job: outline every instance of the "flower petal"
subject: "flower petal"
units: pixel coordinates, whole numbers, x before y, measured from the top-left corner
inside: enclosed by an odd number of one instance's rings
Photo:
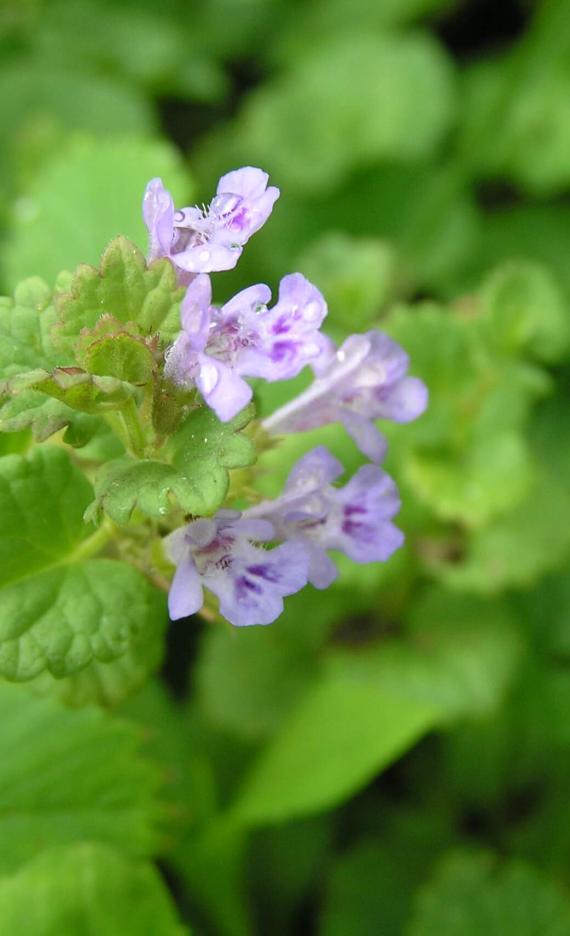
[[[283,598],[300,590],[307,583],[309,558],[306,550],[298,543],[289,542],[268,551],[251,546],[242,547],[242,554],[226,569],[205,579],[205,585],[220,598],[220,613],[235,626],[267,625],[271,623],[283,612]]]
[[[171,586],[168,599],[169,617],[173,620],[177,620],[198,612],[203,605],[203,592],[198,572],[192,559],[188,556],[179,562]]]
[[[251,387],[229,366],[208,355],[201,353],[199,357],[199,366],[196,378],[196,384],[207,404],[211,407],[222,422],[227,422],[234,418],[250,401],[252,397]]]
[[[385,438],[372,421],[348,409],[339,409],[339,415],[340,419],[348,433],[354,441],[361,452],[374,463],[381,463],[385,457],[387,449],[387,442]]]
[[[174,205],[171,195],[164,187],[161,178],[154,178],[148,184],[145,190],[143,201],[143,217],[150,235],[149,261],[169,254],[172,241],[174,221]]]

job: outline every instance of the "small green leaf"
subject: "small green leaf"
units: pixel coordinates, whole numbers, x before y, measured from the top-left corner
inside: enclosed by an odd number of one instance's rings
[[[132,385],[112,377],[101,377],[92,375],[76,367],[58,367],[51,372],[36,370],[16,376],[0,384],[0,393],[4,392],[16,395],[29,389],[36,390],[63,403],[72,409],[89,414],[93,414],[109,409],[114,410],[127,400],[133,397],[136,391]]]
[[[227,493],[229,484],[229,470],[251,466],[256,460],[255,445],[243,432],[255,415],[254,405],[248,405],[234,419],[223,424],[207,406],[199,407],[192,412],[171,442],[172,462],[177,469],[198,487],[202,501],[201,515],[213,513],[221,504]]]
[[[54,700],[37,698],[20,687],[0,683],[0,835],[3,845],[0,855],[0,871],[11,871],[47,847],[88,840],[115,844],[131,855],[148,855],[158,844],[157,828],[159,813],[155,798],[158,779],[156,769],[139,755],[139,733],[131,725],[94,708],[72,711],[63,707]]]
[[[135,461],[128,456],[103,467],[95,481],[96,497],[87,514],[87,519],[95,519],[103,510],[118,524],[126,524],[135,508],[155,519],[165,516],[176,502],[185,513],[203,516],[214,513],[223,503],[229,488],[229,470],[250,465],[255,461],[255,449],[252,442],[239,432],[251,421],[254,410],[250,405],[229,423],[221,423],[207,407],[199,407],[191,413],[181,429],[170,442],[166,454],[171,456],[171,463],[154,460]]]
[[[151,518],[159,518],[167,514],[176,502],[187,514],[200,514],[203,501],[196,485],[171,465],[158,461],[146,460],[138,461],[126,457],[112,463],[101,470],[95,482],[96,500],[90,507],[86,515],[86,519],[95,519],[102,510],[118,524],[127,524],[134,510],[138,509]]]
[[[447,857],[441,865],[432,881],[420,892],[412,919],[407,931],[408,936],[479,936],[483,933],[493,936],[504,936],[507,932],[521,936],[566,936],[570,931],[570,902],[566,894],[537,870],[521,863],[510,863],[500,867],[492,855],[458,852]]]
[[[166,886],[155,869],[149,864],[126,858],[118,851],[103,845],[84,843],[65,848],[51,849],[40,855],[14,875],[0,879],[0,915],[7,932],[24,932],[29,936],[81,936],[103,932],[108,936],[140,936],[144,932],[158,936],[184,936],[190,932],[180,923]]]
[[[178,286],[173,265],[165,259],[155,261],[147,266],[144,256],[135,245],[122,235],[112,241],[103,253],[99,269],[85,265],[80,266],[73,277],[70,292],[59,296],[57,303],[59,322],[56,339],[63,349],[71,349],[76,343],[82,330],[95,328],[103,315],[112,317],[122,324],[134,326],[135,332],[143,336],[149,336],[160,332],[165,341],[170,341],[180,329],[179,305],[183,290]]]
[[[0,673],[7,679],[20,681],[32,679],[46,669],[58,678],[80,672],[94,659],[102,663],[114,660],[128,652],[132,642],[156,612],[152,589],[140,573],[128,565],[114,560],[88,558],[91,553],[98,551],[104,530],[93,534],[94,544],[88,541],[90,530],[83,520],[83,514],[92,497],[92,489],[82,473],[74,467],[64,450],[50,446],[32,451],[29,456],[10,455],[0,459],[0,513],[3,522],[0,532]]]
[[[78,363],[86,369],[91,374],[116,378],[138,386],[143,386],[151,381],[155,363],[151,348],[142,340],[126,332],[119,331],[112,334],[95,338],[87,344],[82,353],[77,355]]]

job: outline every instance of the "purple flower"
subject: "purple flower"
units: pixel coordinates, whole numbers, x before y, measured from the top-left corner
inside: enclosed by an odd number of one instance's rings
[[[222,176],[218,184],[216,195],[208,207],[189,207],[176,210],[170,193],[165,190],[161,179],[155,178],[147,185],[143,202],[143,217],[150,234],[149,260],[167,256],[184,275],[232,269],[236,264],[247,241],[265,222],[271,213],[274,203],[279,196],[277,187],[267,187],[268,175],[258,168],[245,167]]]
[[[310,560],[309,580],[316,588],[326,588],[337,578],[338,570],[327,554],[327,550],[338,550],[359,563],[386,561],[403,542],[403,534],[390,520],[399,511],[400,501],[396,486],[389,476],[376,465],[364,465],[343,488],[333,487],[332,483],[344,472],[343,466],[322,445],[301,458],[290,474],[283,495],[274,501],[265,501],[247,510],[243,515],[249,519],[261,518],[271,521],[277,537],[308,551]]]
[[[255,544],[274,539],[273,525],[266,520],[244,518],[236,511],[221,510],[212,519],[198,519],[169,535],[165,541],[167,553],[177,567],[169,595],[169,611],[171,619],[175,620],[198,612],[203,604],[203,587],[212,592],[219,598],[221,614],[236,627],[272,623],[283,612],[283,598],[300,590],[308,581],[308,554],[293,543],[286,543],[269,550]]]
[[[338,421],[342,422],[362,452],[373,461],[380,462],[385,455],[386,445],[385,439],[373,423],[378,417],[400,422],[410,421],[420,416],[427,406],[427,389],[421,380],[407,376],[409,358],[400,346],[378,330],[372,330],[364,334],[351,335],[335,353],[333,346],[328,355],[321,355],[314,366],[317,376],[314,382],[306,391],[263,421],[264,427],[272,433],[286,433],[304,431]]]
[[[196,277],[189,286],[182,305],[181,316],[183,330],[167,356],[165,374],[178,383],[195,384],[208,404],[222,421],[231,420],[249,401],[253,393],[243,377],[262,377],[269,381],[283,380],[296,376],[306,363],[314,363],[328,349],[328,340],[320,334],[319,328],[328,310],[320,292],[299,273],[283,277],[280,286],[278,303],[271,309],[266,308],[272,294],[266,285],[255,285],[240,292],[221,308],[211,307],[211,287],[209,277],[203,274]]]

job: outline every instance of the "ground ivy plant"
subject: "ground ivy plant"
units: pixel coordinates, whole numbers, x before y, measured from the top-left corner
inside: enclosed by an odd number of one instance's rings
[[[142,208],[150,242],[148,257],[121,235],[108,244],[98,269],[83,264],[74,274],[62,273],[52,288],[37,277],[21,282],[11,298],[0,299],[0,432],[15,434],[8,454],[0,460],[0,676],[13,681],[71,677],[71,691],[84,698],[92,685],[106,698],[115,699],[140,682],[157,661],[165,592],[172,620],[200,612],[224,617],[235,626],[270,624],[282,614],[283,599],[308,585],[326,589],[339,574],[330,552],[341,552],[357,563],[385,562],[402,543],[403,535],[393,522],[400,505],[397,487],[381,466],[387,446],[375,420],[410,421],[424,412],[428,396],[423,382],[408,375],[408,356],[394,340],[377,330],[351,336],[339,347],[321,330],[328,311],[324,297],[300,272],[283,277],[274,303],[267,285],[251,285],[220,306],[214,305],[210,274],[234,268],[249,238],[266,222],[280,193],[260,169],[245,167],[222,177],[210,206],[177,209],[159,178],[148,183]],[[301,456],[279,496],[266,501],[256,489],[258,455],[278,445],[281,436],[329,424],[342,423],[367,461],[339,486],[344,467],[323,445]],[[306,368],[313,373],[312,383],[263,420],[256,417],[255,392],[248,380],[274,382],[292,379]]]

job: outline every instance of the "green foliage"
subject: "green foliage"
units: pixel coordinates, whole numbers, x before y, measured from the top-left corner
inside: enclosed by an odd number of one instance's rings
[[[31,936],[59,936],[63,931],[69,936],[81,936],[86,933],[106,932],[111,936],[136,936],[146,929],[159,936],[182,936],[189,931],[180,924],[165,887],[158,874],[149,864],[125,860],[119,853],[103,845],[82,844],[66,848],[51,849],[40,855],[14,875],[0,879],[0,912],[5,925],[12,931],[22,930]]]
[[[128,724],[92,709],[75,712],[62,709],[52,700],[35,698],[18,687],[4,685],[0,686],[1,729],[0,734],[0,787],[1,791],[0,826],[4,846],[0,860],[0,868],[5,872],[15,869],[47,848],[78,843],[86,840],[115,845],[128,854],[146,856],[156,848],[158,840],[158,805],[156,801],[157,771],[139,755],[137,734]]]
[[[249,422],[253,414],[253,407],[246,408],[229,423],[221,423],[209,409],[203,407],[193,411],[169,443],[171,463],[126,458],[114,460],[99,474],[96,484],[96,499],[87,516],[95,516],[103,509],[117,524],[127,523],[136,508],[149,517],[159,518],[168,513],[173,501],[186,513],[201,516],[214,513],[223,503],[229,488],[229,469],[248,467],[255,459],[255,449],[249,438],[239,433]]]
[[[0,13],[0,274],[9,297],[0,299],[0,881],[0,914],[5,930],[36,934],[162,933],[205,932],[231,936],[309,931],[325,936],[449,936],[490,932],[565,936],[570,930],[567,884],[569,863],[570,701],[570,498],[569,49],[569,0],[522,4],[516,30],[495,35],[489,16],[471,26],[477,3],[442,0],[212,0],[207,4],[121,0],[5,0]],[[164,377],[164,352],[178,334],[181,290],[169,261],[147,264],[140,204],[146,181],[160,175],[178,206],[210,201],[219,175],[243,164],[261,165],[283,192],[269,222],[248,244],[236,269],[215,278],[216,303],[257,281],[275,286],[285,272],[299,270],[318,285],[329,306],[326,328],[334,341],[379,326],[403,345],[431,394],[427,414],[409,426],[380,424],[390,443],[385,467],[400,487],[405,545],[387,564],[362,566],[338,555],[339,581],[323,593],[310,588],[286,600],[284,614],[272,628],[224,628],[209,604],[203,617],[170,624],[165,667],[149,681],[165,657],[166,593],[172,572],[159,541],[188,517],[278,494],[295,460],[317,444],[326,444],[352,474],[364,460],[340,425],[289,437],[274,447],[256,423],[309,384],[309,368],[292,382],[254,385],[256,405],[223,426],[192,389],[176,387]],[[159,850],[174,898],[148,861]]]
[[[320,677],[264,751],[248,776],[233,808],[235,820],[248,825],[278,822],[307,815],[330,808],[353,793],[406,750],[433,725],[436,719],[436,709],[428,704],[397,697],[386,692],[366,676],[357,678],[337,667]]]
[[[51,282],[62,269],[72,269],[82,263],[96,263],[110,239],[121,234],[145,247],[147,234],[139,214],[133,207],[141,204],[145,185],[152,176],[161,176],[179,202],[189,196],[190,183],[179,156],[173,148],[164,142],[132,136],[121,139],[99,140],[88,137],[80,137],[71,141],[65,149],[39,170],[27,199],[14,214],[10,228],[9,243],[3,254],[3,270],[9,284],[14,285],[26,276],[37,274]],[[130,128],[127,124],[119,130],[128,134]]]
[[[358,34],[346,37],[339,33],[329,42],[319,42],[309,57],[302,57],[295,68],[287,71],[250,96],[236,124],[232,148],[238,161],[248,153],[248,159],[266,166],[291,189],[328,191],[352,169],[379,159],[415,160],[434,154],[450,124],[455,104],[453,70],[443,51],[432,38],[419,34],[406,36]],[[363,85],[375,98],[375,108],[371,109],[366,95],[361,94]],[[359,81],[353,81],[354,70],[358,69]]]
[[[546,934],[550,936],[563,936],[570,930],[570,902],[563,892],[533,869],[523,865],[513,864],[498,869],[490,856],[458,853],[446,859],[433,882],[421,893],[408,933],[412,936],[456,936],[486,932],[493,936],[509,931],[531,936]]]
[[[135,333],[146,337],[160,332],[166,341],[179,331],[179,307],[182,291],[178,286],[172,265],[167,260],[159,260],[147,266],[143,254],[123,235],[115,238],[104,251],[99,270],[85,264],[79,267],[71,282],[69,292],[62,294],[58,300],[59,325],[55,338],[59,347],[67,348],[81,337],[82,353],[88,353],[89,345],[84,332],[96,329],[102,320],[109,323],[108,317],[123,326],[135,325]],[[93,343],[100,339],[100,331],[94,331]]]
[[[50,447],[34,450],[29,456],[9,455],[0,460],[0,489],[2,524],[0,536],[0,670],[5,678],[21,681],[32,679],[46,669],[58,678],[81,672],[92,660],[113,661],[128,652],[131,642],[139,632],[151,626],[147,618],[155,619],[156,608],[151,589],[141,574],[127,564],[104,558],[91,559],[93,541],[89,539],[90,529],[83,523],[83,514],[92,497],[90,485],[61,449]]]

